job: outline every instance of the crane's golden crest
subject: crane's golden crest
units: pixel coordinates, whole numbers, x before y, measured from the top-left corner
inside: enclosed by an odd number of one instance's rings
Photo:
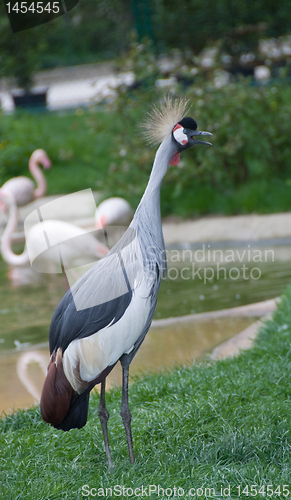
[[[174,98],[169,96],[157,105],[154,105],[149,113],[147,118],[143,124],[143,132],[148,142],[155,144],[159,144],[164,140],[166,136],[172,132],[173,128],[178,122],[182,120],[190,108],[189,104],[189,100],[181,97]]]

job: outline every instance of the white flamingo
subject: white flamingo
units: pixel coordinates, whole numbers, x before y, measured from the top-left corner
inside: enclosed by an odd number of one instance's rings
[[[49,169],[51,166],[51,162],[45,151],[42,149],[37,149],[32,154],[29,160],[28,169],[35,180],[37,185],[36,188],[33,181],[29,178],[25,176],[20,176],[10,179],[3,184],[2,189],[4,193],[10,193],[14,197],[15,201],[18,206],[23,206],[36,199],[44,196],[46,189],[46,181],[42,171],[39,166],[40,163],[45,169]]]
[[[123,226],[128,226],[133,217],[133,213],[132,209],[130,205],[127,201],[122,198],[118,197],[113,197],[105,200],[99,204],[96,210],[95,215],[95,225],[96,229],[100,229],[110,225]]]
[[[107,247],[96,239],[92,234],[87,232],[83,229],[70,223],[58,220],[47,220],[36,224],[30,228],[26,236],[26,245],[23,252],[19,255],[15,254],[11,247],[11,243],[12,235],[16,227],[18,218],[17,209],[13,196],[11,194],[0,189],[0,199],[8,209],[8,221],[1,240],[1,253],[4,260],[9,264],[13,266],[21,266],[29,263],[32,256],[38,257],[38,262],[45,264],[50,263],[59,265],[60,261],[59,252],[55,250],[57,243],[61,242],[62,259],[66,263],[72,263],[80,259],[83,264],[85,259],[100,258],[105,256],[109,251]],[[46,235],[48,235],[51,247],[44,246]]]

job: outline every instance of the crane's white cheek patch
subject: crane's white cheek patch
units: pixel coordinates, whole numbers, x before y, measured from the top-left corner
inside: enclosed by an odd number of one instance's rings
[[[184,128],[180,125],[178,124],[174,127],[173,131],[173,135],[175,139],[179,144],[184,145],[188,143],[188,139],[187,135],[183,132]]]

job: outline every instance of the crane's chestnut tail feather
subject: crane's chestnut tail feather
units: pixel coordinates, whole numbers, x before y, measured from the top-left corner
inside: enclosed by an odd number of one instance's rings
[[[81,428],[86,424],[87,420],[89,401],[89,395],[94,386],[104,380],[116,364],[109,366],[100,373],[98,377],[88,384],[88,387],[80,394],[73,390],[64,373],[62,362],[62,351],[59,347],[57,353],[53,352],[49,363],[47,373],[42,392],[40,404],[41,413],[43,420],[56,428],[64,431],[68,431],[73,428]]]
[[[41,414],[44,421],[50,423],[54,426],[61,424],[69,410],[71,399],[74,391],[64,374],[62,362],[62,351],[60,347],[56,352],[54,351],[51,356],[47,371],[47,373],[41,396],[40,404]]]
[[[116,363],[113,365],[111,365],[101,372],[99,376],[89,384],[85,391],[79,394],[74,391],[73,395],[71,399],[70,406],[67,414],[61,424],[56,426],[55,427],[64,431],[68,431],[73,428],[81,428],[86,425],[87,419],[89,402],[89,398],[90,392],[96,384],[101,383],[105,379],[112,369],[113,369]]]

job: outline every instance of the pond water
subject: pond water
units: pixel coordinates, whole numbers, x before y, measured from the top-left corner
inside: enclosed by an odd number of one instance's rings
[[[224,245],[204,244],[189,248],[185,245],[178,248],[168,249],[167,253],[168,263],[168,276],[163,282],[159,294],[158,303],[155,315],[156,319],[172,316],[178,316],[222,309],[244,305],[265,300],[279,296],[291,281],[291,241],[287,240],[283,242],[256,242],[241,244],[225,243]]]
[[[221,343],[249,326],[256,319],[241,317],[233,317],[204,320],[187,324],[176,324],[169,327],[153,328],[149,331],[142,346],[133,361],[130,368],[130,376],[145,373],[154,372],[163,368],[169,368],[179,365],[191,365],[195,361],[201,360],[209,351],[213,347]],[[0,351],[0,412],[8,413],[13,409],[29,407],[40,398],[42,387],[45,377],[45,373],[49,358],[49,351],[47,345],[41,345],[11,349],[7,351]],[[119,363],[107,377],[107,388],[121,384],[121,372]]]
[[[163,281],[159,295],[155,319],[191,314],[233,307],[261,301],[280,295],[291,281],[290,242],[276,243],[262,245],[254,244],[214,246],[204,245],[190,248],[183,246],[168,250],[168,278]],[[49,326],[53,312],[65,292],[65,282],[62,275],[47,275],[34,272],[29,268],[10,268],[0,260],[0,412],[31,404],[41,388],[48,359],[47,343]],[[221,342],[247,327],[255,319],[245,318],[225,318],[218,320],[211,320],[150,330],[132,365],[131,373],[137,373],[141,370],[153,370],[179,363],[192,363],[194,359],[199,359]],[[110,383],[119,383],[119,372],[115,369],[110,378]],[[24,383],[26,377],[35,386],[28,391]]]

